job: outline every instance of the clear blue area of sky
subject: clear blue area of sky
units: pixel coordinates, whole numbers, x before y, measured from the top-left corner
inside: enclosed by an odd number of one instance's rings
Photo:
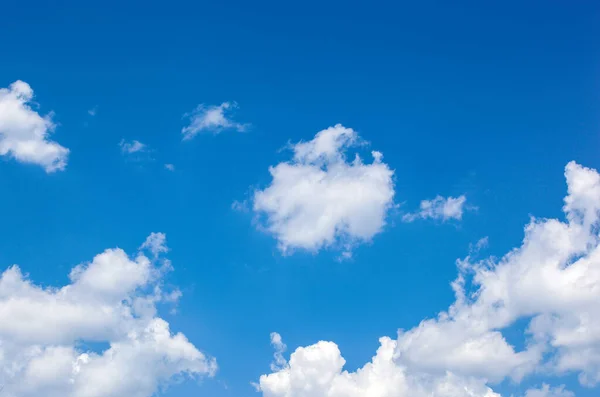
[[[278,331],[291,349],[323,339],[337,342],[351,370],[371,359],[382,335],[395,336],[397,328],[408,328],[446,308],[454,299],[448,283],[456,276],[455,259],[466,256],[469,244],[489,235],[487,254],[500,255],[520,243],[529,216],[559,217],[566,188],[562,170],[570,159],[590,167],[600,167],[600,3],[596,1],[413,1],[409,2],[283,1],[53,2],[4,0],[0,6],[0,88],[20,78],[33,86],[41,114],[53,110],[58,127],[53,138],[72,151],[66,171],[47,176],[40,167],[0,161],[2,224],[0,231],[0,266],[18,263],[33,279],[46,285],[63,285],[71,267],[114,245],[133,253],[150,232],[166,232],[175,271],[168,278],[184,292],[177,315],[164,314],[174,329],[217,358],[221,368],[215,380],[174,386],[167,396],[254,396],[250,383],[268,371],[272,356],[268,333]],[[289,141],[308,140],[318,131],[339,122],[356,129],[396,172],[396,201],[411,210],[422,198],[465,194],[478,211],[467,213],[460,225],[423,222],[404,224],[392,215],[384,232],[354,252],[355,260],[339,263],[334,252],[280,256],[274,239],[254,229],[252,215],[231,211],[232,201],[245,199],[253,186],[264,187],[269,181],[268,167],[288,157],[279,150]],[[217,104],[226,101],[237,101],[236,120],[253,124],[248,132],[199,135],[191,141],[181,143],[182,115],[200,103]],[[152,162],[126,161],[116,146],[121,139],[138,139],[155,149]],[[571,376],[556,381],[567,384],[582,397],[596,392],[581,390]],[[533,377],[519,386],[501,385],[499,390],[520,391],[537,380]],[[163,169],[164,162],[175,164],[176,172]],[[96,106],[97,116],[87,115]]]

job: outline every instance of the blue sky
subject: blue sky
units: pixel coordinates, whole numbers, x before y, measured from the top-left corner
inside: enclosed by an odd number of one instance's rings
[[[592,1],[466,2],[415,2],[355,4],[344,2],[171,2],[117,3],[62,2],[57,4],[8,2],[2,6],[4,39],[0,45],[0,89],[21,79],[34,90],[32,112],[50,116],[56,130],[47,138],[70,150],[64,169],[46,173],[43,164],[19,161],[15,148],[0,157],[2,224],[0,231],[0,270],[15,264],[40,288],[67,286],[71,269],[109,248],[120,247],[133,257],[150,232],[165,233],[173,270],[161,276],[160,286],[183,293],[177,303],[158,301],[158,314],[200,350],[218,361],[216,375],[170,385],[164,396],[258,396],[250,384],[269,372],[273,354],[269,333],[278,331],[290,352],[322,341],[335,341],[352,372],[371,360],[383,335],[396,339],[398,329],[410,330],[448,308],[456,300],[450,284],[457,276],[456,260],[469,255],[469,247],[486,236],[488,243],[475,257],[500,257],[520,245],[530,216],[564,220],[565,166],[571,161],[593,169],[599,169],[600,125],[600,5]],[[487,384],[503,396],[524,396],[527,388],[564,385],[578,396],[594,396],[599,390],[579,385],[577,368],[557,374],[544,358],[518,382],[507,374]],[[314,187],[306,199],[289,198],[290,185],[277,185],[268,168],[280,164],[330,171],[340,165],[330,185]],[[321,156],[317,161],[292,159],[297,142],[311,142],[317,133],[340,123],[350,141],[358,136],[369,144],[338,143],[335,154],[346,153],[348,162]],[[320,228],[313,221],[333,208],[341,212],[339,223],[354,231],[334,235],[334,245],[317,236],[302,246],[297,227]],[[374,170],[371,151],[379,151],[394,177],[363,185],[370,177],[355,178],[350,161],[359,153],[366,173]],[[422,200],[466,197],[461,213],[419,212]],[[523,331],[533,313],[503,328],[503,337],[520,350],[526,343]],[[430,374],[440,369],[415,357],[407,366]],[[191,139],[183,140],[182,130],[196,117],[203,122]],[[30,395],[13,387],[5,372],[0,372],[14,397]],[[221,119],[206,118],[212,108],[225,103]],[[341,180],[353,183],[338,185],[333,195],[316,194]],[[108,346],[77,339],[99,353]],[[146,146],[123,150],[118,143],[133,144],[134,139]],[[365,226],[367,217],[381,227],[374,232]],[[292,204],[296,212],[285,214],[280,203]],[[15,126],[0,122],[0,135]],[[0,342],[13,340],[0,328]],[[382,196],[363,196],[358,193],[378,191]],[[337,199],[324,208],[320,199]],[[263,203],[253,193],[267,192]],[[561,393],[529,396],[564,397]],[[2,292],[3,305],[12,293]],[[289,393],[264,396],[305,396]],[[361,196],[348,205],[345,199]]]

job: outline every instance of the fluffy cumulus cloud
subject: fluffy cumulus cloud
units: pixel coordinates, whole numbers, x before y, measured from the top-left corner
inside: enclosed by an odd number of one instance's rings
[[[345,361],[335,343],[322,341],[310,346],[298,348],[291,356],[288,364],[278,371],[260,377],[259,388],[265,397],[414,397],[429,397],[433,396],[456,397],[500,397],[480,380],[458,377],[450,373],[433,376],[422,373],[418,374],[411,373],[409,369],[396,363],[394,359],[397,342],[389,338],[380,338],[380,347],[371,361],[355,372],[343,371]]]
[[[247,130],[248,124],[240,123],[235,121],[227,114],[237,107],[237,103],[225,102],[219,105],[207,106],[203,104],[199,105],[190,113],[185,114],[184,117],[189,119],[189,124],[182,129],[183,140],[187,140],[192,138],[199,133],[209,132],[215,134],[227,129],[236,130],[240,132]]]
[[[299,249],[314,251],[326,246],[339,245],[347,249],[357,242],[367,241],[382,230],[389,209],[393,207],[394,189],[393,177],[394,173],[384,161],[381,152],[372,151],[373,162],[366,163],[357,155],[350,161],[346,156],[348,149],[362,143],[355,131],[338,124],[319,132],[312,140],[291,145],[293,156],[291,160],[277,164],[269,169],[272,179],[271,184],[263,190],[256,191],[253,196],[253,209],[264,221],[263,227],[276,237],[282,250]]]
[[[56,126],[52,119],[52,114],[43,116],[34,110],[32,102],[34,95],[32,88],[26,83],[22,81],[16,81],[7,88],[0,88],[0,155],[10,157],[20,162],[41,165],[48,173],[65,169],[69,152],[68,149],[49,139]]]
[[[153,257],[149,258],[141,251],[131,258],[122,249],[109,249],[98,255],[91,262],[75,266],[69,275],[70,283],[58,288],[38,286],[25,276],[17,265],[9,268],[0,275],[0,383],[4,388],[1,395],[8,397],[48,396],[55,397],[149,397],[175,376],[211,376],[216,370],[216,362],[202,353],[182,333],[173,333],[165,320],[157,316],[156,303],[163,301],[172,301],[179,296],[178,291],[165,292],[161,280],[165,272],[171,268],[169,262],[157,255],[166,251],[164,234],[153,234],[142,247],[152,252]],[[84,348],[95,343],[106,343],[108,347],[102,351]]]
[[[405,214],[402,219],[407,222],[411,222],[419,218],[424,219],[428,218],[445,221],[452,219],[461,220],[463,215],[466,198],[464,195],[455,198],[450,196],[446,198],[438,195],[438,196],[431,200],[425,200],[421,201],[419,211],[413,213]]]
[[[559,376],[566,373],[577,373],[581,384],[592,387],[600,381],[600,188],[600,176],[598,172],[571,162],[565,168],[568,193],[564,200],[564,219],[533,218],[525,228],[525,235],[521,245],[500,258],[474,259],[476,252],[457,262],[459,273],[452,285],[456,296],[455,302],[435,318],[422,321],[419,325],[406,331],[399,331],[396,341],[382,337],[380,349],[371,362],[352,374],[343,370],[344,361],[334,342],[322,342],[296,350],[284,367],[260,378],[260,388],[267,397],[333,396],[382,397],[429,396],[485,397],[498,396],[488,387],[509,377],[518,383],[527,375],[543,368],[544,373]],[[513,326],[518,319],[526,321],[523,348],[517,349],[506,340],[503,331]],[[539,389],[530,389],[525,397],[572,397],[571,393],[565,390],[544,385]]]

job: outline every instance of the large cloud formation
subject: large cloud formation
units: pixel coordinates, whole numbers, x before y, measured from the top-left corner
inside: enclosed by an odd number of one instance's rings
[[[351,162],[347,160],[346,153],[349,148],[360,143],[358,133],[339,124],[319,132],[312,140],[292,145],[293,157],[290,161],[280,163],[269,169],[273,181],[267,188],[254,192],[253,208],[256,213],[265,217],[265,228],[276,237],[282,251],[297,249],[316,251],[324,247],[335,245],[341,246],[347,251],[355,243],[369,240],[383,229],[388,211],[393,205],[394,190],[393,171],[382,160],[381,152],[372,151],[373,163],[365,164],[357,154]]]
[[[490,258],[476,261],[470,256],[458,262],[459,275],[452,285],[456,298],[453,304],[434,319],[423,320],[416,328],[399,332],[397,340],[382,338],[380,348],[372,361],[356,372],[350,373],[343,370],[344,360],[333,342],[322,342],[296,350],[284,367],[260,378],[260,387],[265,397],[405,397],[436,396],[459,397],[486,397],[499,396],[488,386],[507,378],[518,382],[524,377],[540,369],[557,376],[570,372],[578,373],[580,383],[591,387],[600,382],[600,226],[600,176],[598,172],[571,162],[564,168],[569,193],[564,200],[565,219],[532,219],[526,227],[523,242],[500,259]],[[517,349],[506,341],[502,331],[514,325],[518,319],[527,321],[523,349]],[[572,396],[566,389],[544,385],[539,389],[531,389],[526,396]]]
[[[35,396],[62,397],[149,397],[176,375],[211,376],[216,370],[216,362],[202,353],[180,333],[173,334],[165,320],[157,316],[156,303],[175,300],[179,295],[178,291],[165,292],[160,283],[164,273],[170,269],[169,261],[159,256],[166,251],[164,234],[153,233],[141,247],[152,254],[150,258],[140,251],[131,259],[122,249],[108,249],[98,255],[89,263],[78,265],[70,273],[70,283],[60,288],[42,287],[29,280],[15,264],[0,275],[0,383],[3,387],[2,397],[31,397]],[[88,348],[95,343],[108,344],[105,350]]]
[[[22,81],[16,81],[7,88],[0,88],[0,155],[9,156],[20,162],[35,164],[43,167],[48,173],[65,169],[69,152],[68,149],[53,141],[49,140],[50,135],[56,127],[52,119],[52,114],[42,116],[32,109],[31,102],[34,96],[32,88],[26,83]]]

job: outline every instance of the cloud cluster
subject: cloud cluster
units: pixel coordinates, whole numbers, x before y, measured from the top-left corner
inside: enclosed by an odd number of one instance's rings
[[[43,287],[35,284],[24,275],[18,266],[9,267],[0,277],[0,384],[4,385],[3,397],[30,397],[43,395],[50,397],[149,397],[176,375],[211,376],[216,370],[216,362],[202,353],[180,333],[173,334],[165,320],[157,316],[156,303],[176,299],[179,295],[176,291],[166,294],[161,286],[162,275],[170,268],[169,262],[157,256],[166,250],[164,234],[152,234],[143,246],[152,252],[154,258],[149,258],[141,251],[132,259],[122,249],[109,249],[98,255],[91,262],[75,266],[69,275],[70,283],[60,288]],[[105,350],[88,348],[96,343],[107,344]]]
[[[50,134],[55,130],[56,126],[52,120],[52,114],[42,116],[32,108],[33,90],[28,84],[22,81],[16,81],[7,88],[0,88],[0,156],[9,156],[20,162],[33,164],[41,166],[49,173],[65,169],[69,153],[68,149],[49,139]]]
[[[278,239],[280,250],[299,249],[316,251],[323,247],[339,245],[347,249],[357,242],[367,241],[382,230],[389,210],[393,205],[394,192],[393,171],[382,160],[382,153],[375,151],[371,152],[374,161],[366,165],[357,154],[350,162],[346,157],[347,149],[360,143],[358,133],[339,124],[319,132],[312,140],[291,145],[293,159],[269,168],[272,179],[271,184],[263,190],[256,190],[253,197],[253,211],[264,219],[264,228]]]
[[[229,129],[236,130],[240,132],[245,131],[249,125],[233,121],[227,114],[237,107],[237,103],[225,102],[220,105],[207,106],[203,104],[197,106],[195,110],[183,116],[189,119],[189,124],[183,128],[181,132],[184,140],[190,139],[199,133],[208,132],[216,134],[224,130]]]
[[[416,328],[399,332],[397,340],[382,338],[380,348],[372,362],[352,374],[343,370],[344,360],[333,342],[323,342],[295,350],[285,368],[260,377],[260,387],[265,397],[339,396],[360,397],[394,397],[439,395],[454,397],[485,397],[498,396],[488,386],[509,377],[517,381],[539,369],[558,375],[570,372],[578,373],[580,383],[587,386],[596,385],[600,380],[600,238],[600,176],[598,172],[571,162],[564,168],[569,193],[564,200],[565,219],[532,219],[526,227],[522,244],[499,259],[474,260],[471,256],[457,262],[459,274],[452,286],[456,296],[455,302],[434,319],[423,320]],[[523,349],[517,349],[506,341],[503,332],[520,319],[527,321]],[[567,390],[546,386],[530,390],[527,396],[572,396]]]
[[[411,222],[419,218],[424,219],[432,219],[446,221],[452,219],[461,220],[463,215],[466,198],[464,195],[455,198],[450,196],[446,198],[438,195],[433,200],[422,200],[420,204],[420,208],[417,212],[405,214],[402,219],[406,222]]]

